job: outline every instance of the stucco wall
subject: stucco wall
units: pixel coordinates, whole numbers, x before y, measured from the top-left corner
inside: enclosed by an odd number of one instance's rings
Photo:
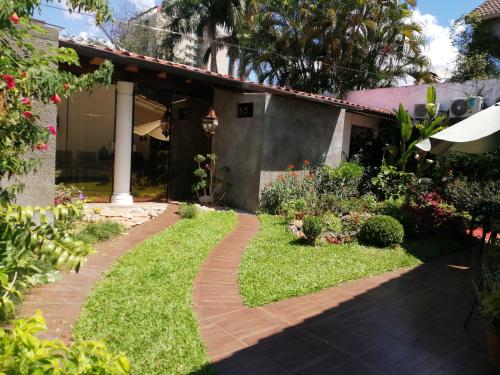
[[[41,155],[40,159],[41,163],[36,172],[21,177],[20,180],[25,186],[24,192],[16,197],[16,203],[21,205],[44,206],[53,204],[53,200],[55,191],[55,163],[56,141],[54,137],[51,137],[48,146],[48,150],[41,153],[37,152],[37,155]],[[57,117],[57,110],[55,105],[50,104],[46,105],[34,103],[33,108],[40,116],[40,126],[56,125]],[[35,38],[34,43],[36,48],[43,49],[49,45],[58,46],[59,29],[46,27],[47,34],[39,35]],[[8,184],[8,181],[2,181],[2,184]]]
[[[416,104],[426,103],[426,93],[429,85],[420,85],[418,86],[408,86],[358,91],[350,92],[346,100],[356,103],[383,109],[392,110],[396,108],[402,102],[412,115]],[[451,102],[455,99],[472,95],[479,95],[484,97],[486,105],[491,106],[500,100],[500,80],[495,79],[480,81],[469,81],[462,83],[445,83],[436,85],[438,102],[441,104],[441,110],[447,111],[450,107]]]
[[[270,95],[264,94],[240,94],[216,89],[214,101],[215,110],[219,119],[219,126],[213,139],[213,151],[217,154],[219,166],[227,166],[231,170],[226,179],[233,185],[227,197],[227,202],[236,207],[255,212],[258,204],[259,186],[264,125],[264,116]],[[253,103],[253,118],[237,118],[237,103]]]
[[[335,166],[348,155],[350,130],[352,116],[344,110],[340,110],[327,105],[317,104],[265,94],[237,94],[227,91],[217,90],[215,94],[215,107],[219,120],[219,127],[213,142],[213,150],[218,156],[220,166],[228,166],[231,170],[227,180],[234,185],[227,198],[229,204],[250,211],[255,211],[258,207],[260,192],[266,184],[284,172],[290,163],[300,167],[304,160],[316,161],[325,156],[327,164]],[[249,118],[237,118],[237,103],[253,103],[253,116]]]
[[[292,164],[298,168],[302,166],[303,160],[317,161],[324,157],[327,165],[336,166],[346,157],[345,152],[349,142],[350,116],[346,116],[346,111],[337,109],[327,105],[315,104],[276,96],[272,96],[269,101],[265,116],[265,134],[263,138],[261,173],[259,191],[263,189],[267,183],[276,178],[286,170],[288,165]]]

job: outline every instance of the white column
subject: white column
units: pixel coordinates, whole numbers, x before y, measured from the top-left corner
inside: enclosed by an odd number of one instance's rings
[[[116,120],[115,140],[114,163],[114,168],[113,193],[111,199],[111,203],[126,205],[133,204],[133,199],[130,193],[131,169],[132,139],[133,117],[134,98],[133,96],[134,84],[131,82],[117,81]]]

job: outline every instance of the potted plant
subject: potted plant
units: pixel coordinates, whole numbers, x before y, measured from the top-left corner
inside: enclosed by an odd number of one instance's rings
[[[484,271],[484,286],[483,290],[476,289],[480,310],[487,323],[486,326],[486,337],[490,361],[500,368],[500,279],[499,275],[492,272],[490,270],[487,266],[483,266]]]

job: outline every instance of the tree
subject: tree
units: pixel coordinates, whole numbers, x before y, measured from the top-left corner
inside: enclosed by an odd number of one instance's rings
[[[242,0],[173,0],[164,4],[164,11],[169,20],[166,27],[175,32],[189,33],[194,32],[197,36],[203,40],[207,40],[205,54],[205,62],[210,56],[210,70],[214,72],[218,72],[217,63],[217,52],[230,40],[235,40],[234,30],[238,12],[243,3]],[[171,49],[180,38],[179,34],[170,34],[166,36],[165,45]],[[234,66],[235,59],[233,54],[232,65]]]
[[[489,21],[483,21],[478,14],[474,13],[463,16],[455,22],[453,34],[454,34],[454,39],[453,43],[459,52],[456,65],[452,73],[451,81],[481,80],[500,76],[500,38],[496,37],[492,29],[492,23]]]
[[[260,81],[312,92],[330,91],[342,95],[351,90],[393,85],[408,75],[423,76],[428,66],[428,61],[423,54],[424,41],[421,35],[421,27],[413,22],[411,18],[413,9],[416,4],[414,0],[321,0],[313,2],[306,0],[264,0],[258,5],[258,9],[251,22],[247,22],[238,32],[241,43],[245,46],[240,57],[240,73],[254,73]]]

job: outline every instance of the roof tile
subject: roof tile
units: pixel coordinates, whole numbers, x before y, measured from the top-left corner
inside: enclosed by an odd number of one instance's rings
[[[481,17],[490,19],[491,18],[495,18],[499,17],[500,19],[500,0],[487,0],[479,6],[473,11],[477,13],[478,13]]]

